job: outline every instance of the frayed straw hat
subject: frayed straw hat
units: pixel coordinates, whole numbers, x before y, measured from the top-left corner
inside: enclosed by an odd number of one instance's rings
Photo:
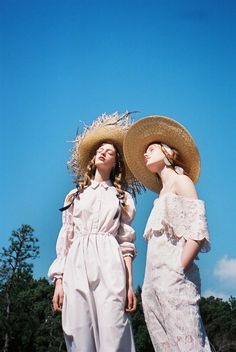
[[[135,197],[135,193],[139,193],[143,187],[141,184],[133,175],[125,161],[123,150],[123,144],[125,136],[131,123],[129,116],[131,114],[127,112],[121,115],[116,112],[108,116],[105,112],[100,116],[89,126],[85,125],[83,133],[76,136],[74,148],[72,150],[72,156],[68,163],[68,166],[77,180],[83,180],[84,175],[87,170],[88,163],[91,160],[99,146],[104,142],[111,143],[116,147],[120,154],[124,165],[122,175],[122,185],[124,190],[128,190]]]
[[[200,172],[200,156],[196,145],[190,133],[180,124],[176,121],[170,118],[162,116],[149,116],[141,119],[132,125],[126,135],[124,143],[124,152],[127,164],[133,173],[135,177],[147,187],[153,191],[159,193],[162,187],[161,181],[157,178],[155,174],[148,170],[145,164],[144,158],[144,154],[148,146],[153,143],[157,142],[166,144],[171,148],[176,149],[178,152],[185,171],[195,184],[197,182]]]

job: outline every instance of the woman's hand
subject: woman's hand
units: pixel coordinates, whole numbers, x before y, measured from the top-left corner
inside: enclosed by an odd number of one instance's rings
[[[63,288],[62,279],[56,279],[55,286],[55,288],[53,298],[52,300],[53,306],[54,311],[61,312],[62,310],[63,300],[64,296],[64,292]]]
[[[129,286],[127,290],[127,296],[126,309],[125,309],[127,313],[131,313],[135,311],[137,306],[137,299],[135,295],[134,290],[132,286]]]
[[[135,311],[137,306],[137,298],[136,298],[132,284],[132,260],[133,258],[129,256],[125,256],[124,259],[126,270],[126,279],[127,295],[125,311],[128,313],[131,313]]]

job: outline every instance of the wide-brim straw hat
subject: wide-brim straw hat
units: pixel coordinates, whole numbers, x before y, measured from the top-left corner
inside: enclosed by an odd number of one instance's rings
[[[134,176],[127,164],[124,157],[123,146],[124,138],[131,124],[130,115],[129,111],[119,116],[118,111],[110,115],[103,114],[97,118],[90,126],[84,126],[84,131],[80,134],[77,135],[71,158],[68,163],[68,166],[77,180],[83,180],[89,161],[92,159],[101,143],[105,142],[113,144],[119,152],[123,161],[123,167],[122,180],[121,182],[123,189],[128,190],[134,197],[136,192],[140,192],[143,187],[139,181]]]
[[[148,116],[141,119],[133,124],[126,135],[124,143],[124,152],[126,161],[134,176],[147,187],[153,191],[159,193],[162,187],[162,184],[160,179],[146,167],[144,156],[145,151],[150,144],[157,142],[165,144],[172,148],[177,150],[179,154],[179,158],[183,165],[184,170],[194,183],[196,183],[199,177],[200,171],[200,156],[196,145],[190,133],[178,122],[170,118],[163,116],[158,116]]]

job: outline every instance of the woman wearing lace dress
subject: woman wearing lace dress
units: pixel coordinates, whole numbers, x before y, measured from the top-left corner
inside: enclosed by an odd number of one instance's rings
[[[56,311],[62,311],[62,324],[68,352],[134,352],[135,350],[131,327],[127,313],[134,311],[136,307],[136,299],[132,285],[132,260],[136,253],[134,244],[135,234],[130,225],[135,213],[134,203],[131,195],[124,190],[138,191],[138,185],[127,166],[123,161],[123,140],[129,124],[128,113],[121,116],[116,113],[112,115],[103,114],[90,126],[86,126],[84,132],[76,138],[75,145],[69,165],[76,177],[77,189],[71,191],[66,197],[63,212],[63,224],[57,240],[57,257],[50,267],[48,275],[55,283],[53,306]]]
[[[154,205],[146,225],[144,236],[148,243],[145,276],[142,293],[142,297],[145,319],[155,351],[166,352],[206,352],[211,351],[208,339],[199,313],[200,285],[199,270],[195,262],[199,251],[206,252],[210,249],[204,202],[198,199],[194,184],[198,179],[200,171],[200,158],[195,142],[187,130],[175,120],[160,116],[149,116],[138,121],[130,127],[125,139],[124,146],[125,158],[132,172],[146,187],[159,194],[158,198],[154,201]]]

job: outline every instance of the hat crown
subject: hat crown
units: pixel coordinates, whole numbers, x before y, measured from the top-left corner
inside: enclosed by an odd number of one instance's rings
[[[104,113],[96,118],[91,125],[84,125],[84,129],[81,134],[77,134],[72,151],[71,159],[68,162],[68,166],[71,170],[73,175],[78,181],[83,180],[85,173],[86,173],[89,162],[95,154],[97,149],[102,143],[107,142],[113,144],[119,152],[124,163],[123,180],[124,187],[129,190],[134,194],[140,191],[141,186],[130,170],[125,160],[123,153],[123,142],[128,129],[132,122],[130,118],[130,112],[126,112],[120,115],[117,111],[110,115]]]
[[[161,181],[150,171],[146,167],[143,155],[149,145],[155,142],[167,145],[169,147],[177,150],[186,172],[195,184],[198,179],[200,171],[200,156],[195,142],[190,134],[185,127],[175,120],[168,117],[157,115],[150,116],[143,117],[132,125],[126,135],[124,142],[124,152],[127,164],[137,179],[147,187],[154,191],[159,193],[162,186]]]

